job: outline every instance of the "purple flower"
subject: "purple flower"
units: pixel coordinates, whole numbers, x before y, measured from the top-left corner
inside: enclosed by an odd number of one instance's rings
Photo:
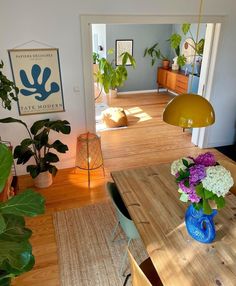
[[[188,194],[188,198],[191,202],[195,203],[199,203],[201,199],[201,198],[197,196],[194,185],[191,185],[188,187],[185,186],[184,181],[180,181],[182,182],[178,182],[180,183],[178,184],[180,188],[184,193]]]
[[[179,186],[184,193],[189,194],[196,192],[195,191],[195,189],[193,185],[191,185],[188,187],[185,186],[184,181],[180,181],[182,182],[179,182]]]
[[[204,165],[205,167],[212,166],[216,165],[216,161],[214,155],[212,153],[208,152],[204,154],[201,154],[195,159],[194,160],[195,163],[200,165]]]
[[[190,174],[189,181],[190,185],[198,183],[203,179],[206,177],[206,173],[205,166],[203,165],[195,165],[191,167],[190,166],[189,172],[190,170]]]
[[[188,197],[191,202],[195,203],[199,203],[201,199],[202,198],[198,197],[196,193],[192,193],[191,195],[190,193]]]

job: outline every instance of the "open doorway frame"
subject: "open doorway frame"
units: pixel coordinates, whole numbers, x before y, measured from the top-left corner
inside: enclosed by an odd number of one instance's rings
[[[82,50],[83,76],[83,87],[85,107],[85,119],[87,131],[95,132],[95,112],[94,91],[92,67],[93,66],[92,57],[92,24],[173,24],[194,23],[198,23],[198,16],[188,16],[184,15],[180,16],[148,16],[140,15],[136,16],[124,15],[126,16],[112,15],[80,15],[81,25]],[[211,23],[207,25],[203,62],[202,65],[202,70],[200,78],[198,93],[210,101],[211,99],[211,93],[214,76],[214,72],[217,54],[221,25],[225,21],[225,16],[204,16],[200,19],[202,23]],[[194,128],[192,136],[192,143],[201,148],[208,147],[208,136],[209,130],[206,128]]]

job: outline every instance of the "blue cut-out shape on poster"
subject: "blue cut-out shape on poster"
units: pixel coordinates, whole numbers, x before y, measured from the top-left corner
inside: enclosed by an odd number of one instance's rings
[[[39,78],[41,73],[41,68],[38,64],[34,64],[31,70],[31,74],[33,79],[33,83],[30,82],[26,73],[24,69],[20,70],[20,76],[22,84],[28,89],[21,89],[20,91],[22,95],[26,96],[30,96],[36,94],[35,99],[39,101],[43,101],[45,100],[52,94],[59,91],[60,89],[59,85],[55,82],[52,82],[50,86],[50,90],[48,92],[46,89],[46,84],[51,74],[51,69],[47,67],[43,70],[42,80],[40,84],[39,82]]]

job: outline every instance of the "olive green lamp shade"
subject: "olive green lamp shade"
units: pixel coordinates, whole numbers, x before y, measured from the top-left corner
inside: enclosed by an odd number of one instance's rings
[[[214,110],[211,104],[206,99],[199,95],[195,94],[182,94],[177,96],[172,100],[168,104],[165,109],[163,115],[163,120],[167,123],[172,125],[179,126],[184,128],[205,127],[211,125],[215,122],[215,115]]]

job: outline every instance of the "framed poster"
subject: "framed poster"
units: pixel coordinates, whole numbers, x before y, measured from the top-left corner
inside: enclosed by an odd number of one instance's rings
[[[115,61],[117,66],[120,65],[122,65],[122,56],[121,58],[122,53],[127,52],[133,56],[133,40],[116,40],[115,53]],[[126,65],[129,66],[131,65],[130,61],[128,60]]]
[[[13,77],[16,86],[19,88],[18,101],[19,114],[24,115],[55,112],[61,112],[65,111],[64,106],[63,96],[58,49],[17,49],[8,51],[10,60]]]

